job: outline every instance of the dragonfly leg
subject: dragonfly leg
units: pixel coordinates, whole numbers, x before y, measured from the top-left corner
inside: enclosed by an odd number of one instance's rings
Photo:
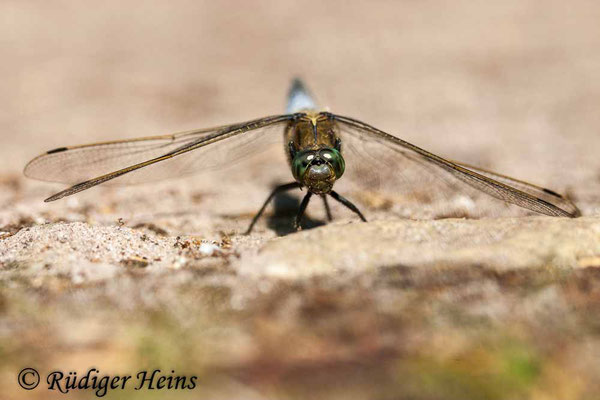
[[[283,184],[278,186],[274,188],[258,212],[254,217],[246,232],[243,234],[247,235],[251,232],[254,226],[258,220],[264,212],[267,206],[271,201],[276,194],[296,188],[301,187],[296,181],[291,183]]]
[[[300,230],[301,226],[300,225],[301,220],[304,214],[310,199],[312,195],[312,192],[308,191],[302,201],[295,220],[294,227],[296,230]]]
[[[321,196],[323,200],[327,218],[329,222],[331,222],[333,218],[332,217],[331,211],[328,203],[327,198],[325,194],[321,195]]]
[[[336,192],[332,190],[329,194],[333,198],[341,203],[352,211],[358,215],[363,222],[367,222],[367,221],[358,208],[351,202]]]

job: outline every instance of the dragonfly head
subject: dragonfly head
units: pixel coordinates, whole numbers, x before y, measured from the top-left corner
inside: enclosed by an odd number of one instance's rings
[[[316,150],[306,150],[297,152],[292,161],[292,172],[296,180],[315,194],[325,194],[330,192],[335,181],[343,175],[345,168],[345,163],[340,151],[330,147]]]

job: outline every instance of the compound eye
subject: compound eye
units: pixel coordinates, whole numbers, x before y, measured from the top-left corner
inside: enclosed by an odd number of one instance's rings
[[[332,148],[321,150],[320,155],[324,160],[332,166],[336,175],[336,178],[340,178],[343,174],[345,170],[345,162],[340,152]]]
[[[301,181],[312,161],[316,156],[312,153],[298,153],[294,158],[292,162],[292,172],[296,180]]]

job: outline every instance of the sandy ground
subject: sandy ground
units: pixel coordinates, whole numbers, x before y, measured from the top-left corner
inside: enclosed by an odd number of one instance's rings
[[[0,382],[6,399],[63,397],[43,386],[28,392],[17,386],[17,373],[26,366],[38,368],[42,377],[55,370],[127,375],[154,369],[200,378],[195,390],[111,390],[106,398],[159,398],[264,399],[310,398],[381,399],[595,399],[600,390],[600,327],[595,316],[600,312],[600,161],[596,154],[600,146],[600,5],[591,1],[513,1],[497,2],[341,2],[104,2],[100,4],[3,1],[0,5],[1,71],[0,125]],[[27,161],[41,152],[64,145],[159,134],[237,122],[282,112],[289,80],[301,75],[329,110],[360,119],[438,154],[505,173],[569,194],[584,213],[579,219],[541,217],[458,193],[435,200],[404,203],[377,191],[349,191],[371,222],[361,223],[341,206],[333,206],[335,221],[327,225],[321,204],[310,204],[304,231],[294,234],[290,229],[299,193],[280,196],[250,237],[241,235],[273,185],[291,180],[279,146],[265,156],[246,159],[227,170],[142,186],[97,188],[51,204],[42,200],[65,186],[26,180],[20,172]],[[70,398],[93,398],[93,391],[75,391]]]

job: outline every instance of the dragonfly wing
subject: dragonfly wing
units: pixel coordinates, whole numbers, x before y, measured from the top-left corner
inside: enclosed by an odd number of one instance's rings
[[[498,173],[473,166],[462,162],[452,161],[453,163],[471,171],[484,176],[490,179],[497,181],[513,188],[526,193],[536,198],[553,205],[569,213],[573,218],[581,215],[580,211],[573,202],[564,196],[550,189],[541,187],[530,183],[503,175]]]
[[[440,197],[447,199],[462,194],[472,196],[482,193],[529,210],[552,216],[574,217],[580,215],[576,206],[567,199],[553,191],[489,171],[450,161],[429,152],[367,124],[351,118],[330,114],[339,125],[343,153],[346,160],[347,172],[355,181],[359,181],[366,187],[371,186],[375,190],[391,191],[405,197],[412,196],[422,201],[432,201]]]
[[[85,179],[136,164],[159,156],[200,138],[214,133],[224,127],[217,127],[208,129],[183,132],[166,135],[111,141],[57,148],[46,152],[31,160],[24,168],[24,174],[30,178],[49,182],[68,183],[76,183]]]
[[[49,151],[37,157],[27,164],[24,171],[26,176],[41,180],[77,184],[51,197],[47,201],[55,200],[81,191],[105,182],[124,184],[141,183],[182,176],[231,165],[248,156],[269,148],[269,144],[281,142],[281,135],[276,135],[273,128],[283,128],[294,116],[286,114],[210,129],[182,132],[177,134],[60,148]]]

